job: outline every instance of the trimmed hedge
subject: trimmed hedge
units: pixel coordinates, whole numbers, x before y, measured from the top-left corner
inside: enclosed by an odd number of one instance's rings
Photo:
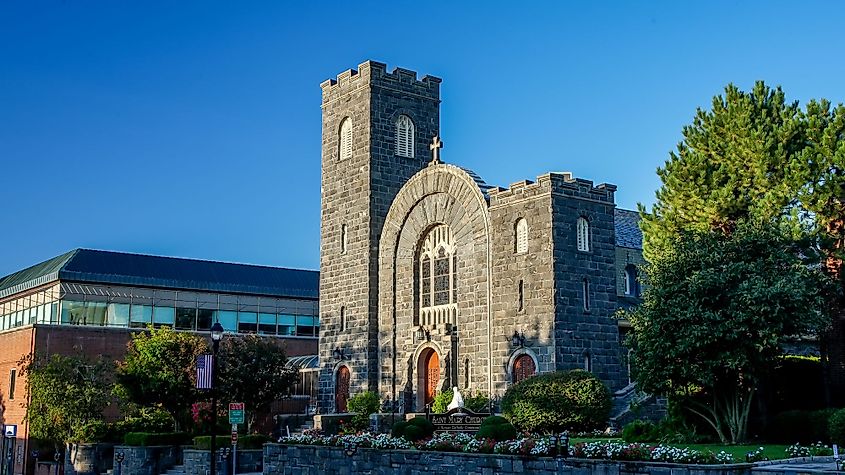
[[[415,442],[432,436],[434,431],[434,427],[432,423],[423,417],[418,416],[408,421],[399,421],[394,424],[391,432],[394,437],[402,437],[411,442]]]
[[[832,413],[829,419],[828,427],[830,439],[831,442],[840,445],[845,444],[845,409],[839,409]]]
[[[130,432],[124,435],[123,444],[129,446],[165,446],[188,445],[191,440],[190,435],[184,432],[162,433]]]
[[[773,417],[767,431],[767,438],[770,442],[810,444],[819,441],[829,441],[833,438],[829,430],[829,422],[835,411],[834,409],[825,409],[821,410],[811,411],[796,410],[783,412]]]
[[[543,433],[569,431],[589,431],[605,427],[611,408],[611,397],[608,389],[603,382],[591,373],[581,370],[573,370],[542,374],[526,379],[508,388],[502,400],[502,412],[519,430]]]
[[[237,445],[238,449],[245,450],[252,450],[261,449],[265,443],[270,442],[271,438],[265,435],[257,434],[247,435],[239,436]],[[193,439],[193,446],[199,450],[210,450],[211,442],[211,436],[198,436]],[[215,436],[215,444],[217,448],[231,446],[231,436]]]
[[[477,433],[477,436],[482,439],[491,439],[499,442],[509,440],[516,439],[517,432],[514,426],[506,419],[500,416],[491,416],[484,419]]]

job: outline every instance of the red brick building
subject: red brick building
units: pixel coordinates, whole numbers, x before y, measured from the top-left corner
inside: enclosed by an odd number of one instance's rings
[[[312,271],[78,249],[0,279],[0,423],[4,430],[0,451],[0,475],[32,474],[33,462],[29,457],[28,430],[24,416],[26,411],[26,380],[20,375],[19,360],[30,354],[80,353],[119,361],[133,332],[142,331],[149,325],[207,334],[213,322],[219,321],[228,332],[261,335],[278,339],[290,356],[316,355],[320,327],[318,308],[318,272]]]

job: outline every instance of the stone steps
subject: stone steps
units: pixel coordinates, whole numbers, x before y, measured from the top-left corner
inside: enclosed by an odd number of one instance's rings
[[[168,469],[164,474],[165,475],[184,475],[186,474],[186,470],[184,465],[178,465]]]

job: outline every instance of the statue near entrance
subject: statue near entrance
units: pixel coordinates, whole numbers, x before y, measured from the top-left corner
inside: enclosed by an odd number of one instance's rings
[[[462,409],[464,406],[464,400],[457,386],[453,387],[453,396],[452,401],[448,405],[446,410],[458,409]]]

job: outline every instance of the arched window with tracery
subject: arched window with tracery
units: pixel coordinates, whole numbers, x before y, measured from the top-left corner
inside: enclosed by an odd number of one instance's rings
[[[453,243],[450,228],[446,225],[438,225],[429,230],[423,239],[418,254],[417,263],[417,284],[418,304],[416,324],[429,327],[435,327],[440,324],[455,324],[457,311],[456,249]]]
[[[527,253],[528,249],[528,226],[527,221],[523,218],[521,218],[516,221],[515,228],[515,246],[514,251],[518,254]]]
[[[396,154],[403,157],[414,158],[414,145],[415,129],[413,121],[406,115],[400,115],[396,122]]]
[[[515,384],[528,378],[536,374],[536,365],[533,358],[527,354],[522,354],[514,360],[512,372],[512,383]]]
[[[582,216],[577,219],[577,247],[578,251],[587,252],[590,250],[590,246],[589,239],[590,238],[589,221],[584,217]]]
[[[339,130],[339,159],[342,160],[352,157],[353,147],[352,120],[348,116],[342,120]]]

